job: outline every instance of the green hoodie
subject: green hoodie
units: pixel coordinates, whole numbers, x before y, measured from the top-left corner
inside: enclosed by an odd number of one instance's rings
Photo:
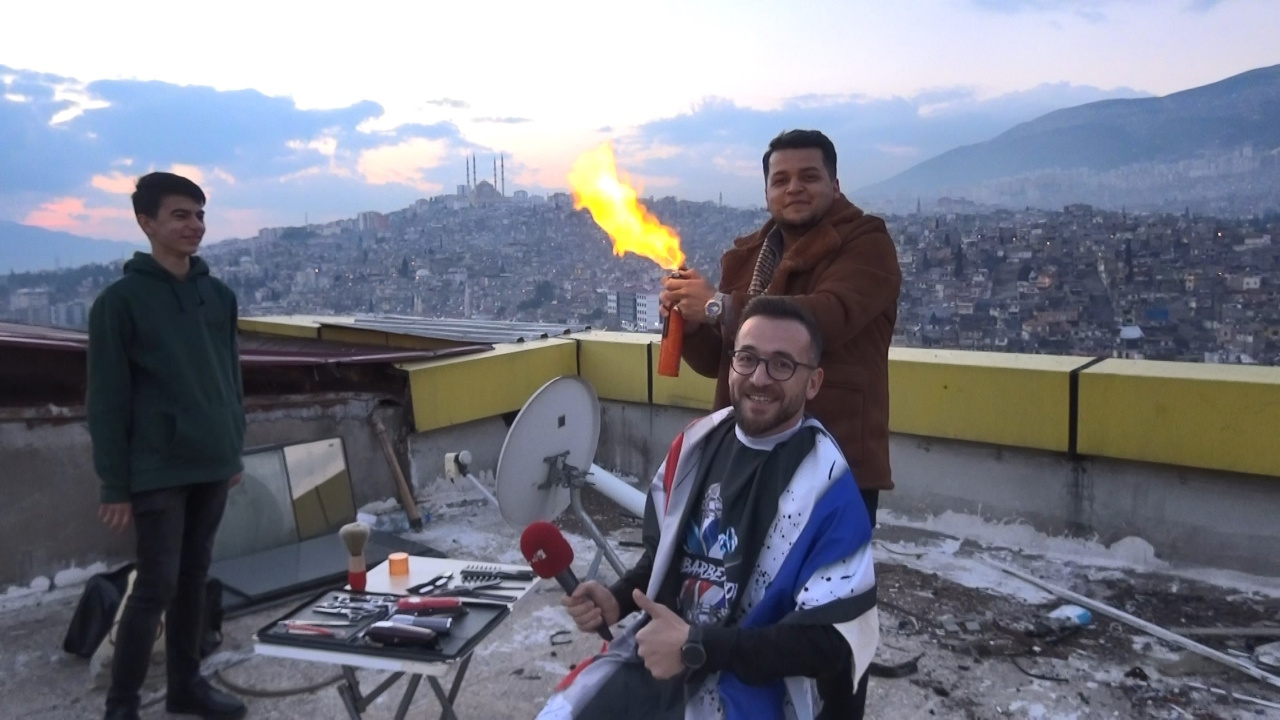
[[[184,485],[226,480],[241,472],[245,422],[237,337],[237,300],[229,287],[209,275],[208,264],[193,255],[187,278],[179,280],[148,254],[137,253],[124,266],[124,277],[108,286],[93,303],[89,320],[87,416],[103,503],[128,502],[133,493]]]

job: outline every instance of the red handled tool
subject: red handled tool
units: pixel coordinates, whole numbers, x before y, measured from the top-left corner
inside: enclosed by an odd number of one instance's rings
[[[398,600],[396,604],[396,611],[403,614],[422,615],[447,614],[462,614],[468,612],[459,597],[443,597],[409,596]]]

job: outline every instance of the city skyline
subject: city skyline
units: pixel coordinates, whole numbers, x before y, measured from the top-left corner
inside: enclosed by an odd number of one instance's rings
[[[232,5],[207,14],[148,3],[106,8],[86,4],[71,25],[43,6],[15,9],[0,58],[0,126],[29,141],[0,154],[0,219],[109,239],[139,240],[126,197],[134,177],[151,169],[173,169],[201,182],[211,195],[209,241],[253,235],[258,228],[333,220],[367,210],[390,211],[465,183],[465,158],[477,155],[483,180],[491,157],[504,153],[507,191],[557,192],[577,155],[605,141],[615,142],[621,166],[651,194],[752,206],[762,205],[759,156],[770,136],[787,127],[810,126],[829,131],[841,152],[841,184],[852,191],[959,144],[974,142],[1049,110],[1105,98],[1169,94],[1280,60],[1267,39],[1280,30],[1274,7],[1249,0],[1171,2],[950,0],[930,4],[929,12],[861,3],[745,4],[703,3],[694,10],[661,3],[639,11],[564,2],[550,8],[496,2],[483,19],[461,6],[368,5],[357,16],[295,15],[255,6],[252,24]],[[1185,52],[1207,40],[1224,40],[1212,54]],[[848,32],[814,33],[814,20]]]

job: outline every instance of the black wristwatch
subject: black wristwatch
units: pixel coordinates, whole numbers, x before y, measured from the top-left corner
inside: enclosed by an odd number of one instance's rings
[[[697,671],[706,663],[706,652],[702,642],[702,630],[700,626],[690,625],[688,637],[681,649],[681,659],[686,669],[690,671]]]

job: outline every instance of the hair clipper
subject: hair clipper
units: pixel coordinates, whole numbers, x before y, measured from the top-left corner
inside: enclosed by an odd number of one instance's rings
[[[413,625],[387,621],[379,621],[370,626],[364,633],[364,637],[373,642],[384,645],[409,646],[433,646],[437,644],[439,635],[433,630]]]

